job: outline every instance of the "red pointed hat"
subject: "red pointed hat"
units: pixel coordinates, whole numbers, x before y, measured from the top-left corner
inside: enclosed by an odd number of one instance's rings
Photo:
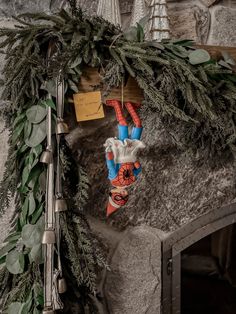
[[[110,197],[109,198],[109,199],[107,207],[107,217],[108,217],[113,213],[119,209],[120,207],[114,203]]]

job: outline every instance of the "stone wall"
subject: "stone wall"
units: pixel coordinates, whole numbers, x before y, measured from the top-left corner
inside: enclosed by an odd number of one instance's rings
[[[236,0],[179,0],[167,0],[168,4],[172,37],[177,38],[189,38],[194,39],[197,43],[213,45],[217,45],[236,46],[236,34],[235,30],[236,20]],[[128,27],[133,6],[134,0],[120,0],[120,5],[123,24],[123,28]],[[86,0],[80,0],[81,5],[90,13],[93,13],[96,8],[98,0],[84,1]],[[150,3],[150,0],[146,0],[147,3]]]

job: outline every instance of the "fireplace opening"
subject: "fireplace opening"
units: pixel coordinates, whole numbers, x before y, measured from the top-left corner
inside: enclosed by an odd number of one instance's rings
[[[236,224],[232,224],[202,239],[183,251],[181,255],[181,314],[236,314]]]

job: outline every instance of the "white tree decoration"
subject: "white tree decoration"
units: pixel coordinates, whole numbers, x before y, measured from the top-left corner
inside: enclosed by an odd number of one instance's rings
[[[119,0],[99,0],[97,11],[97,15],[100,16],[101,16],[106,20],[116,25],[121,25],[121,18],[120,11]]]
[[[131,19],[130,26],[135,26],[136,24],[137,23],[148,14],[148,11],[145,0],[134,0],[134,4]]]
[[[160,42],[163,39],[168,39],[170,38],[170,34],[169,19],[167,11],[167,5],[166,0],[152,0],[150,6],[150,18],[149,25],[148,29],[150,33],[149,35],[150,39]]]

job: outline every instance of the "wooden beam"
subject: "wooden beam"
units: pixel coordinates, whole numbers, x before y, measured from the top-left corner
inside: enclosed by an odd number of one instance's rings
[[[94,86],[98,86],[101,82],[101,77],[97,70],[98,69],[86,67],[88,68],[85,69],[86,75],[82,76],[80,81],[79,88],[80,92],[85,92],[94,91]],[[139,87],[136,81],[131,77],[130,77],[126,85],[123,89],[123,100],[125,101],[129,101],[137,103],[141,103],[143,99],[143,92]],[[108,99],[113,99],[122,100],[122,88],[120,87],[112,89],[110,93],[105,97],[103,97],[103,102],[104,102]]]
[[[80,92],[85,92],[94,91],[101,81],[101,77],[97,70],[97,69],[88,67],[85,69],[86,75],[82,76],[79,86]],[[130,101],[134,102],[139,103],[143,100],[143,91],[139,87],[137,83],[134,79],[130,77],[126,85],[123,89],[123,97],[124,101]],[[236,47],[213,46],[205,45],[197,45],[196,47],[204,49],[208,51],[212,57],[217,60],[222,58],[221,52],[226,51],[236,60]],[[115,99],[122,100],[122,91],[121,87],[117,88],[113,88],[109,95],[103,98],[103,102],[108,99]]]

